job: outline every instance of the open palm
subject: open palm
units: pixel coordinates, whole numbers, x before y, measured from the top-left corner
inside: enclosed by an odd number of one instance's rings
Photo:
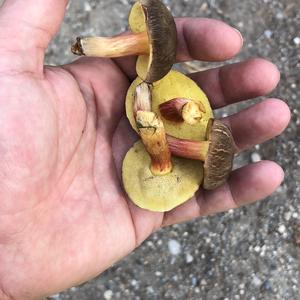
[[[184,221],[202,215],[219,212],[261,199],[273,192],[282,181],[284,172],[273,162],[262,162],[234,171],[226,185],[212,192],[200,191],[197,196],[181,206],[166,214],[149,212],[138,208],[128,201],[121,184],[120,173],[122,158],[136,137],[124,117],[124,97],[134,75],[134,58],[111,60],[84,58],[63,67],[43,67],[44,50],[61,24],[67,0],[27,0],[6,0],[0,11],[0,38],[2,43],[0,61],[0,269],[0,299],[36,299],[64,289],[90,279],[130,252],[154,231],[162,226]],[[259,58],[245,62],[190,75],[193,79],[201,85],[215,108],[268,93],[275,87],[279,79],[278,70],[270,63]],[[232,57],[241,49],[242,41],[238,33],[229,26],[218,21],[203,19],[181,19],[177,21],[179,40],[178,61],[197,60],[220,61]],[[281,133],[289,121],[289,110],[281,100],[269,99],[224,120],[231,126],[239,152]]]

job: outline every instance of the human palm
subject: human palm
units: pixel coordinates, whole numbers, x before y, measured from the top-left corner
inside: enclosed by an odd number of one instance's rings
[[[244,167],[233,172],[227,184],[212,192],[201,191],[190,201],[165,214],[146,211],[134,206],[123,191],[120,178],[122,158],[136,137],[124,116],[124,101],[127,90],[134,75],[134,58],[113,60],[84,58],[63,67],[43,67],[44,50],[60,24],[67,1],[50,0],[33,1],[7,0],[0,12],[0,23],[4,24],[0,33],[0,38],[5,39],[15,33],[17,37],[1,49],[0,70],[0,158],[0,298],[29,299],[39,298],[64,289],[92,278],[129,253],[154,231],[162,226],[184,221],[203,215],[219,212],[264,198],[275,190],[282,180],[283,174],[279,166],[271,162],[262,162]],[[279,78],[277,69],[269,62],[258,59],[190,75],[204,89],[215,108],[268,93],[276,86]],[[230,27],[220,22],[204,19],[181,19],[177,21],[179,41],[178,62],[196,59],[220,61],[232,57],[240,50],[242,42],[238,33]],[[223,120],[231,126],[238,152],[279,134],[286,126],[289,120],[289,110],[281,100],[269,99]],[[50,7],[56,14],[49,16],[48,11]]]

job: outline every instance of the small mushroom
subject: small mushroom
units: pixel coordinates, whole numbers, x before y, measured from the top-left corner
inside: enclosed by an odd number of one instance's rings
[[[151,101],[151,110],[157,114],[163,121],[166,133],[169,135],[179,138],[195,140],[205,140],[206,136],[206,129],[208,122],[214,116],[208,100],[205,94],[193,80],[178,71],[172,70],[163,78],[159,81],[147,85],[142,91],[140,87],[143,82],[140,78],[136,78],[128,90],[126,98],[126,113],[132,127],[138,132],[136,125],[135,115],[136,113],[136,104],[137,95],[144,95],[140,98],[145,98],[147,93],[150,95]],[[184,111],[179,107],[180,112],[178,116],[179,121],[170,118],[166,113],[166,105],[169,112],[177,110],[178,102],[181,102],[181,107]],[[188,101],[189,105],[182,107],[182,104],[187,104]]]
[[[76,42],[72,47],[73,54],[100,57],[117,57],[133,55],[139,55],[137,63],[137,73],[146,82],[151,83],[159,80],[165,76],[171,69],[176,60],[177,34],[175,22],[171,14],[164,4],[159,0],[139,0],[133,5],[129,18],[129,23],[133,33],[130,34],[117,36],[112,38],[94,37],[78,37]]]
[[[172,158],[172,170],[168,173],[164,175],[156,176],[153,174],[149,167],[151,163],[151,157],[147,152],[142,142],[138,141],[128,152],[123,160],[122,173],[123,186],[129,197],[136,205],[144,209],[157,212],[164,212],[170,210],[192,198],[199,187],[203,179],[203,168],[201,162],[175,157]]]
[[[207,190],[215,189],[225,183],[232,169],[235,146],[231,131],[224,123],[218,120],[212,120],[209,124],[208,128],[207,141],[195,141],[179,139],[169,136],[167,138],[169,148],[172,154],[181,157],[199,160],[204,162],[204,175],[203,188]]]
[[[187,124],[194,125],[201,119],[206,111],[204,106],[201,102],[197,103],[191,99],[181,98],[176,98],[165,102],[159,105],[160,112],[164,119],[175,122],[186,122]]]

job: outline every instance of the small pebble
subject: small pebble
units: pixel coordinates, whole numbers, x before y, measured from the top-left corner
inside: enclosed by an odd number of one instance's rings
[[[284,18],[284,14],[282,12],[278,12],[276,15],[276,18],[279,19],[283,19]]]
[[[131,284],[132,286],[136,286],[138,282],[136,281],[138,280],[133,279],[132,281],[131,279]]]
[[[281,235],[282,234],[286,232],[286,229],[285,224],[284,226],[283,224],[278,227],[278,231]]]
[[[293,41],[295,44],[296,45],[300,45],[300,37],[295,37],[293,40]]]
[[[104,296],[103,294],[105,300],[111,300],[113,296],[113,292],[110,290],[108,290],[104,292]]]
[[[266,245],[263,245],[261,249],[261,251],[260,255],[263,256],[264,256],[267,248]]]
[[[254,163],[261,161],[261,157],[259,153],[257,152],[255,152],[251,154],[251,161]]]
[[[205,279],[202,279],[201,281],[201,285],[207,285],[207,283]]]
[[[186,255],[186,263],[190,263],[193,262],[194,259],[192,255],[188,253]]]
[[[168,247],[169,251],[172,255],[176,255],[175,256],[180,254],[181,252],[181,246],[178,241],[174,240],[170,240],[168,243]]]
[[[84,9],[86,12],[90,12],[92,9],[91,5],[87,2],[85,2],[84,5]]]
[[[154,290],[152,286],[148,286],[146,290],[147,290],[147,293],[152,294],[154,293]]]
[[[198,282],[198,281],[196,277],[192,277],[192,286],[196,286]]]
[[[292,215],[292,213],[290,212],[286,212],[284,215],[284,219],[287,221],[289,221],[291,219]]]
[[[202,11],[206,11],[208,7],[208,4],[205,2],[201,5],[200,10]]]
[[[255,252],[260,252],[261,249],[260,246],[255,246],[254,249]]]
[[[262,284],[262,282],[260,278],[255,275],[256,276],[253,276],[252,280],[252,284],[256,287],[260,287]]]
[[[271,38],[273,34],[273,32],[269,30],[265,30],[264,33],[264,34],[267,38]]]

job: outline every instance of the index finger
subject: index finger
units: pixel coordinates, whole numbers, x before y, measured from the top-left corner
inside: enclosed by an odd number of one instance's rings
[[[243,40],[240,32],[234,28],[221,21],[212,19],[204,18],[200,19],[196,18],[180,18],[176,20],[178,37],[177,60],[179,62],[195,60],[208,61],[223,61],[231,58],[237,54],[241,49],[243,44]]]
[[[221,21],[204,18],[177,18],[176,23],[178,40],[177,53],[177,62],[192,61],[192,60],[213,61],[223,61],[234,57],[242,49],[243,41],[241,34],[234,28]],[[118,58],[114,60],[123,71],[132,81],[136,76],[135,67],[136,61],[136,57],[127,57],[125,58]]]

